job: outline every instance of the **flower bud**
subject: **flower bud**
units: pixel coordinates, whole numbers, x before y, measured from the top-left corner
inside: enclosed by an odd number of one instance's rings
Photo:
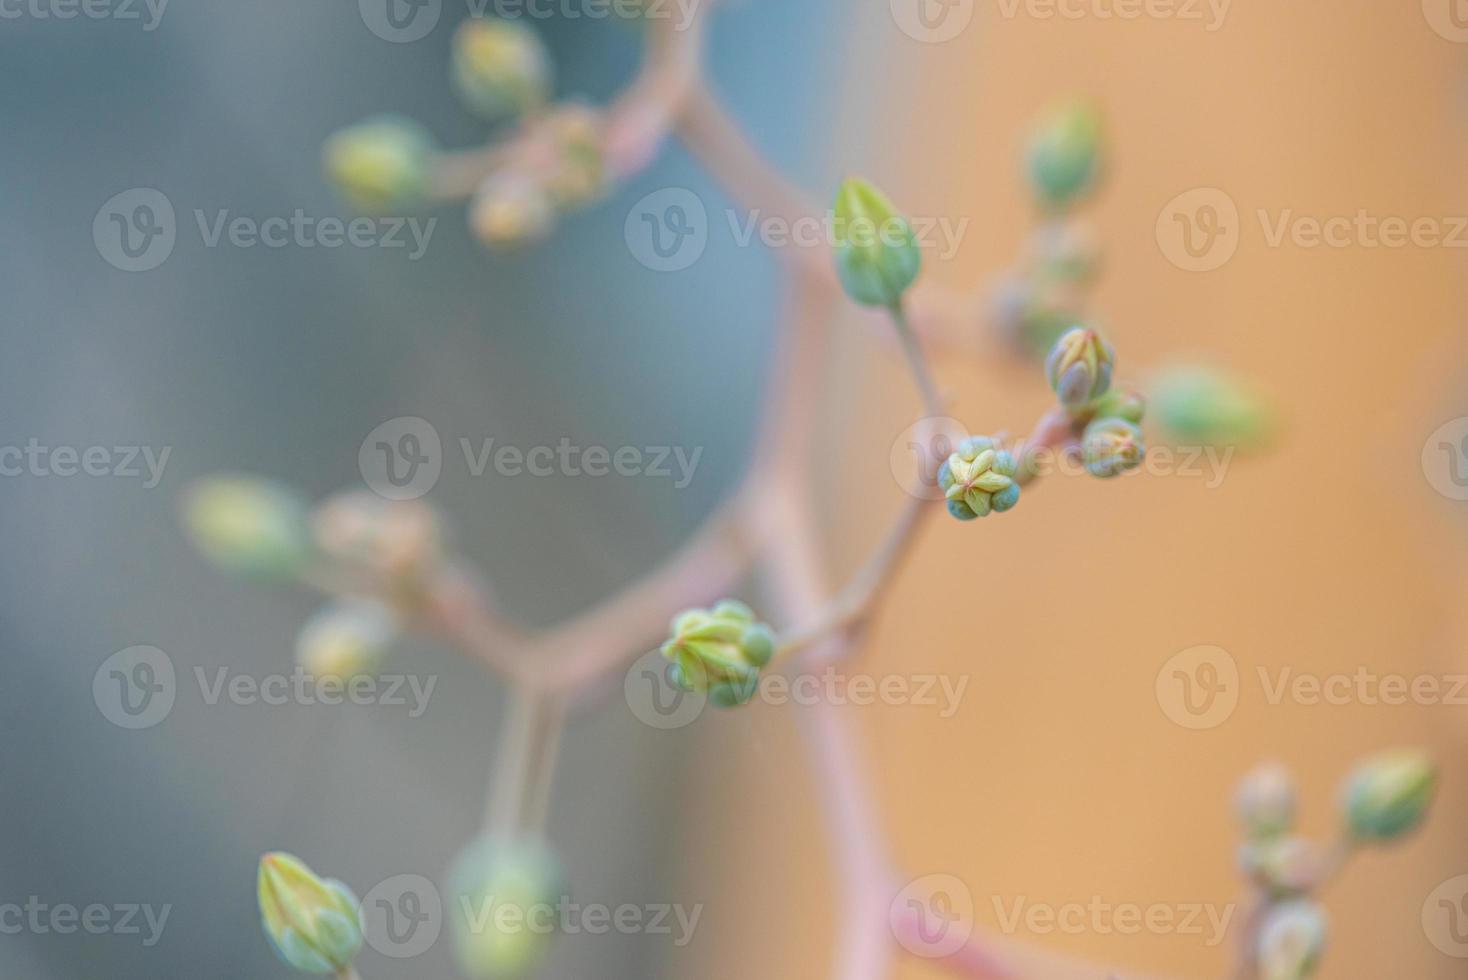
[[[459,914],[452,917],[456,949],[463,971],[476,980],[513,980],[533,974],[549,948],[559,923],[559,903],[565,890],[563,869],[552,851],[540,841],[531,839],[511,841],[487,836],[474,842],[461,853],[451,869],[449,887]]]
[[[1013,456],[989,437],[972,437],[961,442],[939,469],[938,478],[939,486],[944,492],[950,514],[956,518],[965,521],[1010,509],[1020,498],[1020,486],[1015,480],[1017,465]]]
[[[396,624],[390,609],[375,601],[356,600],[332,604],[320,610],[307,622],[298,635],[296,651],[297,663],[312,677],[331,677],[346,681],[358,676],[375,674],[396,632]]]
[[[362,947],[363,937],[357,898],[340,881],[320,879],[299,859],[285,853],[270,853],[261,858],[258,877],[258,900],[266,936],[282,959],[296,970],[320,974],[339,973],[347,969]]]
[[[422,576],[441,556],[441,533],[436,512],[421,500],[387,500],[367,491],[346,491],[329,498],[317,507],[311,517],[311,526],[318,548],[328,557],[384,578],[410,579]]]
[[[460,25],[453,39],[452,74],[455,90],[466,105],[476,113],[492,121],[519,115],[545,103],[550,93],[553,72],[549,56],[537,33],[524,23],[498,18],[471,18]]]
[[[196,483],[187,493],[184,509],[184,522],[196,546],[210,560],[230,571],[265,578],[283,578],[298,572],[310,558],[310,540],[306,522],[306,503],[291,491],[269,481],[246,477],[212,477]]]
[[[849,297],[859,304],[894,307],[916,278],[921,264],[921,254],[913,231],[906,218],[897,212],[885,196],[868,182],[850,177],[839,187],[833,211],[835,254],[839,276]]]
[[[1343,808],[1347,828],[1353,840],[1383,842],[1399,838],[1414,829],[1423,819],[1435,793],[1437,774],[1435,765],[1423,752],[1412,750],[1394,750],[1372,756],[1360,763],[1347,779],[1343,795]]]
[[[1150,388],[1149,396],[1154,416],[1172,439],[1185,444],[1255,448],[1267,440],[1273,427],[1272,413],[1264,401],[1237,378],[1217,369],[1194,365],[1183,365],[1166,369],[1155,378]]]
[[[428,192],[435,147],[432,139],[418,123],[399,116],[384,115],[372,118],[334,133],[326,142],[323,153],[328,178],[355,208],[371,212],[411,208],[420,203]]]
[[[1138,467],[1145,457],[1145,445],[1141,429],[1135,424],[1119,418],[1097,418],[1087,425],[1081,440],[1083,462],[1088,472],[1097,477],[1110,478]]]
[[[672,621],[670,638],[661,648],[663,655],[674,664],[671,678],[686,690],[707,693],[710,701],[721,707],[730,707],[748,701],[756,691],[760,669],[770,661],[775,651],[774,635],[768,627],[758,622],[748,606],[733,600],[724,600],[709,610],[689,610],[680,614]]]
[[[1134,389],[1111,390],[1095,402],[1094,408],[1097,417],[1111,417],[1120,418],[1139,425],[1145,416],[1147,404],[1144,396]]]
[[[1235,792],[1234,807],[1247,837],[1255,840],[1275,837],[1287,832],[1293,825],[1296,807],[1296,792],[1293,778],[1282,764],[1271,762],[1258,766],[1241,780]]]
[[[513,171],[492,174],[483,181],[476,192],[470,206],[470,224],[477,237],[488,246],[508,248],[546,239],[554,228],[556,217],[555,206],[544,184],[537,177]]]
[[[556,208],[568,209],[585,205],[602,196],[607,191],[607,176],[603,150],[604,116],[592,107],[573,103],[562,106],[550,115],[545,124],[552,159],[547,161],[545,187]]]
[[[1322,857],[1317,846],[1302,837],[1275,837],[1250,841],[1239,847],[1238,861],[1241,872],[1270,894],[1278,898],[1306,893],[1316,886],[1321,876]]]
[[[1106,393],[1110,387],[1114,363],[1114,351],[1095,331],[1081,327],[1075,327],[1064,334],[1056,341],[1047,358],[1045,366],[1047,380],[1063,406],[1072,410],[1081,408]]]
[[[1327,934],[1326,920],[1323,910],[1315,903],[1305,900],[1295,900],[1276,905],[1267,912],[1260,927],[1257,950],[1261,980],[1304,980],[1315,973],[1323,953]]]
[[[1030,179],[1042,204],[1052,210],[1072,204],[1091,189],[1100,170],[1102,130],[1100,115],[1093,106],[1083,102],[1073,102],[1060,107],[1042,121],[1030,144],[1028,163]]]

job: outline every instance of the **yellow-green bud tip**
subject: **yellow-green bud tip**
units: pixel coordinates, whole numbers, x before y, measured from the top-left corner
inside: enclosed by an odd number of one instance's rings
[[[895,306],[917,277],[921,264],[921,254],[911,226],[884,195],[869,183],[857,178],[848,178],[838,189],[833,210],[833,235],[838,273],[848,295],[856,302],[871,306]]]
[[[386,115],[372,118],[334,133],[327,141],[323,150],[324,165],[328,177],[353,206],[363,211],[380,212],[414,207],[422,201],[428,192],[435,149],[433,140],[421,126],[403,117]]]
[[[258,877],[258,899],[264,932],[280,957],[289,965],[304,972],[320,974],[338,973],[346,969],[361,949],[363,938],[357,900],[348,888],[338,881],[318,878],[303,862],[291,855],[277,852],[264,855],[260,863]]]
[[[1363,761],[1348,777],[1343,791],[1343,807],[1346,826],[1353,840],[1364,842],[1384,842],[1400,838],[1410,832],[1422,821],[1434,796],[1437,782],[1437,767],[1425,753],[1414,750],[1394,750],[1377,754]]]
[[[220,476],[200,480],[188,490],[184,504],[183,522],[197,548],[209,559],[229,571],[265,578],[283,578],[294,574],[308,561],[311,549],[304,501],[291,491],[273,482],[249,477]]]
[[[460,25],[453,39],[452,70],[455,90],[468,107],[481,116],[493,120],[519,115],[544,103],[550,95],[553,71],[550,57],[536,32],[524,23],[497,18],[471,18]]]

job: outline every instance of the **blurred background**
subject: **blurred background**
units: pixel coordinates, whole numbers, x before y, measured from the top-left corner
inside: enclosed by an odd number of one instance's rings
[[[260,937],[253,885],[259,854],[284,848],[364,892],[395,874],[439,876],[476,828],[504,698],[496,682],[434,643],[405,641],[390,663],[437,683],[427,709],[207,703],[195,675],[288,672],[296,632],[320,601],[292,590],[252,588],[213,572],[178,530],[179,497],[193,478],[222,471],[262,473],[317,497],[361,482],[357,451],[372,428],[401,415],[426,418],[444,439],[447,465],[430,498],[518,619],[548,625],[629,582],[677,544],[743,472],[767,375],[782,283],[774,258],[712,222],[704,257],[675,275],[646,268],[623,236],[634,203],[665,188],[691,189],[717,217],[731,204],[680,148],[671,147],[642,175],[532,249],[489,253],[472,237],[460,207],[445,207],[420,259],[389,248],[209,247],[194,218],[348,214],[320,176],[320,143],[330,131],[385,109],[418,118],[444,145],[471,145],[485,129],[453,100],[446,77],[452,26],[470,11],[449,0],[434,31],[410,44],[383,40],[350,4],[193,2],[152,15],[62,18],[40,1],[0,20],[0,236],[2,445],[168,451],[159,477],[23,475],[0,478],[5,652],[0,680],[0,902],[172,906],[162,938],[26,930],[0,938],[0,971],[23,977],[290,976]],[[1121,376],[1144,379],[1177,357],[1205,358],[1249,378],[1282,421],[1270,451],[1232,459],[1221,481],[1173,475],[1047,482],[1004,520],[929,525],[873,634],[861,670],[967,678],[961,709],[948,716],[915,704],[851,708],[895,857],[910,875],[952,874],[971,890],[978,927],[1099,966],[1075,975],[1224,975],[1229,948],[1180,931],[1004,927],[1015,903],[1225,907],[1238,898],[1230,788],[1258,759],[1281,759],[1301,780],[1304,829],[1328,836],[1340,778],[1359,756],[1394,745],[1428,746],[1444,766],[1441,793],[1426,829],[1398,847],[1364,854],[1326,894],[1333,932],[1324,977],[1459,977],[1468,944],[1435,940],[1423,908],[1440,884],[1467,871],[1464,704],[1272,703],[1261,676],[1373,673],[1451,679],[1466,672],[1462,506],[1424,453],[1438,428],[1467,414],[1461,246],[1272,243],[1280,216],[1436,219],[1466,215],[1464,38],[1444,5],[1186,5],[1131,18],[1099,0],[1059,10],[1038,2],[954,4],[965,25],[950,39],[913,36],[901,4],[744,1],[714,17],[710,77],[773,162],[819,197],[850,171],[871,177],[908,213],[967,218],[962,248],[924,273],[954,290],[988,292],[1019,254],[1034,219],[1019,164],[1033,119],[1060,97],[1094,97],[1107,117],[1109,180],[1087,212],[1106,256],[1092,307],[1119,353]],[[568,936],[552,953],[547,976],[822,976],[836,925],[828,853],[791,707],[760,704],[661,733],[614,698],[569,729],[549,829],[583,901],[702,904],[695,941],[680,949],[653,935]],[[888,458],[917,404],[899,364],[846,317],[823,414],[835,482],[865,490],[828,510],[832,571],[854,568],[903,499]],[[506,445],[703,446],[693,481],[473,476],[455,447],[492,438]],[[1037,365],[996,356],[939,360],[958,418],[977,431],[1023,431],[1050,403]],[[606,102],[635,72],[640,37],[624,25],[564,16],[537,22],[559,68],[558,91]],[[92,682],[109,655],[139,644],[165,650],[180,675],[177,702],[162,724],[129,732],[100,713]],[[159,267],[130,274],[99,253],[91,228],[105,201],[134,187],[159,190],[177,212],[177,244]],[[1172,657],[1202,644],[1223,648],[1239,670],[1236,706],[1207,728],[1178,725],[1160,702],[1156,678]],[[1171,201],[1199,187],[1222,193],[1238,210],[1236,252],[1208,271],[1181,269],[1157,231]],[[364,953],[364,977],[457,975],[447,942],[408,961]],[[904,962],[901,976],[940,975],[929,963]]]

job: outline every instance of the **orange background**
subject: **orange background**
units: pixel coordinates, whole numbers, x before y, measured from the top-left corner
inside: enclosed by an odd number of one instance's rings
[[[972,224],[954,261],[928,264],[926,275],[955,289],[984,288],[1017,257],[1032,218],[1018,163],[1033,118],[1061,96],[1096,96],[1108,117],[1110,180],[1088,212],[1105,247],[1105,271],[1092,306],[1118,351],[1121,378],[1138,380],[1173,354],[1201,354],[1250,378],[1274,400],[1285,426],[1272,453],[1233,461],[1220,487],[1182,476],[1055,480],[1030,490],[1014,513],[965,526],[943,519],[928,526],[861,660],[862,671],[967,675],[970,687],[955,718],[912,706],[854,708],[896,858],[907,874],[953,873],[972,888],[980,927],[998,929],[995,903],[1225,904],[1238,897],[1229,796],[1237,777],[1264,757],[1286,761],[1301,780],[1303,830],[1323,838],[1336,826],[1336,785],[1355,758],[1392,745],[1429,745],[1443,765],[1443,787],[1426,831],[1388,852],[1365,853],[1324,893],[1333,931],[1323,977],[1459,977],[1463,965],[1432,948],[1421,925],[1422,902],[1440,881],[1468,870],[1465,707],[1269,704],[1256,672],[1448,674],[1465,671],[1461,552],[1468,530],[1422,475],[1421,450],[1430,432],[1464,410],[1462,257],[1454,249],[1268,246],[1257,215],[1445,217],[1466,214],[1463,47],[1433,33],[1415,4],[1234,4],[1215,33],[1194,20],[1041,20],[981,3],[968,32],[948,44],[920,45],[894,29],[885,3],[854,5],[845,112],[831,127],[834,159],[875,179],[910,214],[969,216]],[[687,889],[719,900],[693,949],[673,961],[673,975],[815,977],[829,971],[834,902],[822,827],[791,708],[758,706],[702,727],[693,735],[726,760],[692,790],[686,822]],[[916,411],[909,380],[856,328],[839,331],[845,380],[831,393],[844,485],[863,487],[830,530],[836,570],[850,570],[874,542],[902,497],[888,469],[888,448]],[[1025,976],[1224,975],[1229,949],[1181,935],[1031,934],[1020,928],[1013,939],[1102,965],[1070,972],[1047,960]],[[1174,195],[1199,186],[1219,187],[1237,203],[1242,223],[1238,254],[1214,272],[1186,273],[1166,261],[1153,234],[1158,213]],[[1160,711],[1153,681],[1171,655],[1201,643],[1225,647],[1242,672],[1239,706],[1223,725],[1199,732],[1178,727]],[[944,359],[938,373],[958,395],[954,414],[976,431],[1026,431],[1050,396],[1035,366]],[[941,975],[909,960],[901,976]]]

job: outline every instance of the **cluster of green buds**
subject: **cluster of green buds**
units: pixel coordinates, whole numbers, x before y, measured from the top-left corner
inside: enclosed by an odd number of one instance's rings
[[[938,484],[944,495],[949,513],[957,519],[966,521],[1009,510],[1018,502],[1021,489],[1016,479],[1017,463],[1012,454],[1004,449],[993,438],[981,436],[964,439],[939,468]]]
[[[1358,765],[1347,778],[1342,796],[1343,832],[1334,858],[1316,843],[1294,833],[1297,795],[1293,778],[1283,766],[1273,762],[1258,767],[1241,781],[1233,799],[1244,838],[1239,853],[1240,868],[1264,903],[1251,953],[1261,977],[1267,980],[1302,980],[1313,975],[1319,964],[1326,940],[1326,916],[1312,897],[1352,849],[1363,844],[1399,840],[1421,823],[1431,802],[1436,782],[1436,769],[1426,756],[1417,751],[1393,751],[1370,757]]]
[[[1085,423],[1081,438],[1082,461],[1088,472],[1100,478],[1114,477],[1140,466],[1145,456],[1145,442],[1140,425],[1146,410],[1146,401],[1138,394],[1129,390],[1112,390],[1115,367],[1115,351],[1096,331],[1076,325],[1056,339],[1045,362],[1046,377],[1060,404],[1078,424]]]
[[[312,974],[345,974],[362,948],[363,934],[358,901],[349,888],[339,881],[321,878],[296,857],[281,852],[264,855],[259,865],[257,894],[263,929],[272,946],[283,961],[295,969]]]
[[[673,681],[689,692],[706,693],[710,701],[719,707],[731,707],[749,701],[757,691],[760,670],[771,660],[775,651],[775,636],[769,627],[759,622],[748,606],[735,600],[723,600],[709,610],[697,609],[681,612],[672,620],[669,639],[661,646],[661,653],[673,664],[670,674]]]
[[[832,212],[835,258],[839,277],[848,296],[857,303],[868,306],[894,308],[898,306],[904,293],[916,279],[921,267],[921,253],[910,223],[877,188],[858,178],[848,178],[839,186]]]
[[[1028,176],[1041,218],[1030,238],[1018,267],[1001,282],[994,299],[993,318],[1001,333],[1018,348],[1030,354],[1043,354],[1064,330],[1085,317],[1088,294],[1100,264],[1100,252],[1090,225],[1074,213],[1096,187],[1102,167],[1103,149],[1102,119],[1096,108],[1087,102],[1074,101],[1054,107],[1040,122],[1032,138],[1026,159]]]
[[[565,890],[565,877],[561,864],[547,845],[536,839],[506,839],[484,836],[467,847],[455,861],[449,875],[449,891],[460,914],[451,917],[456,950],[463,972],[475,980],[518,980],[533,974],[550,948],[558,922],[558,903]]]
[[[450,75],[453,89],[468,110],[493,123],[517,123],[506,139],[495,146],[461,152],[444,151],[420,125],[396,116],[377,116],[333,134],[326,142],[323,159],[328,177],[354,208],[377,213],[415,208],[435,199],[469,195],[469,227],[490,246],[518,245],[542,239],[551,233],[559,214],[597,201],[606,191],[609,179],[604,150],[606,139],[604,114],[578,103],[550,104],[555,72],[550,55],[534,29],[521,20],[477,16],[462,23],[453,38]]]

